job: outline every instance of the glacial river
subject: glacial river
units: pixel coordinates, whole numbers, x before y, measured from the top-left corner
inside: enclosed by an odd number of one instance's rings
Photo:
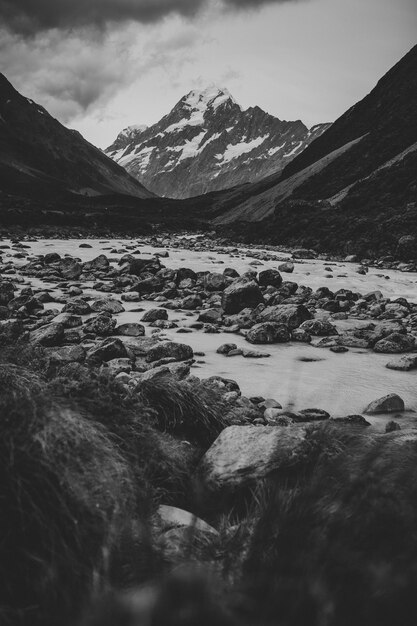
[[[238,347],[254,348],[241,336],[227,333],[208,334],[195,330],[191,333],[178,334],[176,329],[163,331],[163,336],[175,341],[187,343],[197,352],[205,352],[205,357],[198,357],[192,372],[201,378],[216,375],[237,380],[243,394],[249,396],[260,395],[277,399],[283,406],[298,409],[313,407],[325,409],[335,417],[362,412],[368,403],[391,392],[398,393],[404,400],[409,411],[400,419],[405,423],[417,422],[417,388],[417,371],[403,372],[389,370],[385,366],[393,355],[377,354],[367,350],[351,348],[346,354],[335,354],[326,349],[299,343],[282,344],[254,347],[270,354],[270,359],[246,359],[241,356],[227,357],[217,354],[216,349],[223,343],[236,343]],[[315,289],[326,286],[335,291],[344,288],[363,293],[378,290],[391,299],[402,297],[417,303],[417,274],[369,268],[367,276],[356,273],[358,264],[311,260],[296,262],[293,274],[286,274],[284,278]],[[195,271],[223,272],[225,267],[231,267],[242,273],[251,270],[261,271],[268,268],[277,268],[278,262],[263,261],[254,266],[252,256],[248,256],[245,247],[235,253],[225,253],[168,248],[169,256],[160,261],[169,268],[189,267]],[[78,257],[84,262],[104,253],[116,263],[122,254],[110,253],[112,249],[122,250],[133,244],[141,253],[140,258],[147,258],[162,250],[139,242],[116,240],[107,241],[85,240],[93,248],[79,248],[84,240],[40,240],[36,242],[24,242],[31,247],[25,251],[31,256],[54,251],[63,256],[67,254]],[[143,314],[131,310],[140,307],[146,310],[164,304],[145,301],[123,304],[127,311],[117,316],[118,322],[139,322]],[[169,318],[184,327],[197,320],[198,314],[184,311],[169,311]],[[362,325],[362,320],[351,320],[335,322],[339,329]],[[387,418],[369,418],[377,428],[383,426]],[[46,287],[59,295],[59,286],[46,282]],[[82,285],[86,294],[104,296],[91,290],[88,285]],[[4,262],[12,258],[14,251],[4,250]],[[63,307],[52,302],[48,307],[59,309]],[[332,278],[327,278],[329,266],[332,268]],[[274,253],[286,260],[289,255]],[[35,282],[34,287],[42,286],[39,280]],[[26,260],[15,260],[17,266]],[[153,329],[148,328],[146,334],[150,334]]]

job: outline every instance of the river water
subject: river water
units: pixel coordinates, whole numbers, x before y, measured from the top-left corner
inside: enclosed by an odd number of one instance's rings
[[[299,343],[282,344],[254,347],[270,354],[270,359],[246,359],[241,356],[227,357],[217,354],[216,349],[223,343],[236,343],[238,347],[253,348],[239,335],[225,333],[207,334],[195,330],[191,333],[178,334],[176,329],[163,331],[163,336],[175,341],[187,343],[196,351],[205,353],[205,357],[198,357],[192,373],[202,378],[217,375],[236,380],[245,396],[260,395],[277,399],[285,407],[292,406],[295,410],[315,407],[325,409],[335,417],[362,412],[368,403],[389,393],[398,393],[404,400],[409,411],[400,419],[412,424],[416,419],[413,412],[417,410],[417,371],[399,372],[387,369],[385,365],[393,357],[361,349],[351,349],[345,354],[335,354],[326,349]],[[315,289],[326,286],[335,291],[344,288],[363,293],[378,290],[391,299],[402,297],[417,303],[417,274],[406,272],[372,269],[364,276],[357,273],[357,263],[333,263],[316,260],[296,262],[294,273],[285,275],[288,279]],[[169,248],[169,258],[160,259],[169,268],[189,267],[195,271],[223,272],[225,267],[231,267],[240,272],[277,268],[278,263],[267,261],[253,267],[253,257],[243,248],[236,252],[197,251],[180,248]],[[112,249],[122,250],[131,245],[141,252],[140,257],[149,257],[162,250],[136,240],[131,241],[115,240],[89,240],[42,240],[24,243],[31,246],[27,251],[30,255],[44,254],[52,251],[79,257],[84,262],[104,253],[116,263],[122,254],[111,253]],[[146,310],[162,304],[143,301],[139,303],[123,303],[127,311],[117,316],[119,323],[139,322],[143,313],[133,312],[138,306]],[[184,327],[197,320],[198,314],[182,311],[169,311],[169,318]],[[335,323],[339,328],[364,324],[359,319]],[[384,425],[387,417],[369,419],[376,427]],[[47,283],[48,288],[59,294],[59,288]],[[93,248],[79,248],[81,243],[89,243]],[[332,278],[327,278],[329,266],[332,268]],[[289,255],[275,253],[284,259]],[[16,265],[22,264],[25,260],[16,260]],[[51,308],[62,308],[52,302]],[[34,286],[42,286],[37,280]],[[150,334],[153,329],[149,328],[146,334]]]

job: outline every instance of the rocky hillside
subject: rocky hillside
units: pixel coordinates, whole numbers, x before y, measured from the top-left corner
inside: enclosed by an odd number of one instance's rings
[[[232,224],[248,222],[260,222],[259,226],[251,225],[247,230],[248,234],[270,241],[313,245],[324,248],[338,248],[345,245],[352,250],[356,246],[363,250],[393,251],[400,237],[415,233],[417,224],[417,45],[380,80],[370,94],[351,108],[286,167],[280,175],[270,177],[256,184],[230,191],[227,196],[215,199],[217,209],[216,224]]]
[[[158,195],[175,198],[186,198],[259,180],[280,170],[328,128],[330,124],[321,124],[309,129],[300,121],[286,122],[268,114],[258,107],[243,110],[226,89],[210,88],[204,91],[193,91],[182,98],[168,115],[152,127],[132,126],[122,131],[106,153],[126,169],[142,183]]]
[[[84,139],[77,131],[67,129],[55,119],[42,107],[17,92],[4,75],[0,74],[0,191],[35,196],[68,191],[86,196],[92,196],[108,194],[124,194],[141,198],[148,198],[154,196],[136,180],[127,174],[125,170]]]

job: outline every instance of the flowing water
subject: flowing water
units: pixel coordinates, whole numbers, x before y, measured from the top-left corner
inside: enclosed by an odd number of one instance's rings
[[[251,347],[242,336],[228,333],[208,334],[195,330],[191,333],[178,334],[176,329],[163,331],[163,336],[175,341],[187,343],[197,352],[204,352],[205,357],[198,357],[192,373],[202,378],[215,375],[236,380],[245,396],[260,395],[277,399],[285,407],[291,406],[296,410],[309,407],[323,408],[336,417],[362,412],[367,404],[377,398],[393,392],[402,396],[410,412],[400,419],[409,423],[417,419],[412,412],[417,411],[417,371],[400,372],[387,369],[385,365],[393,357],[361,349],[351,349],[345,354],[335,354],[326,349],[300,343],[280,344],[256,347],[272,356],[264,359],[246,359],[241,356],[227,357],[217,354],[216,349],[223,343],[235,343],[239,347]],[[342,288],[365,293],[378,290],[391,299],[402,297],[417,303],[417,274],[399,271],[372,269],[364,276],[357,273],[357,263],[332,263],[316,260],[296,262],[294,272],[283,277],[314,289],[325,286],[335,291]],[[226,252],[195,251],[179,248],[169,248],[169,257],[160,260],[169,268],[189,267],[195,271],[223,272],[225,267],[234,268],[240,273],[250,270],[260,271],[269,268],[277,268],[278,262],[264,261],[254,267],[252,255],[255,251],[234,248]],[[116,262],[122,254],[110,253],[112,249],[123,250],[125,246],[134,244],[141,253],[140,258],[149,257],[162,250],[136,241],[62,240],[41,240],[34,242],[24,242],[31,247],[26,251],[31,255],[44,254],[51,251],[79,257],[84,262],[103,253]],[[139,322],[143,313],[131,311],[139,307],[145,310],[162,304],[148,301],[124,304],[126,311],[117,316],[119,323]],[[169,311],[169,318],[184,327],[197,320],[198,314],[184,311]],[[341,329],[351,325],[360,326],[364,321],[351,320],[335,323]],[[369,418],[375,426],[383,425],[387,418]],[[59,295],[59,287],[46,283],[47,288]],[[79,248],[81,243],[89,243],[93,248]],[[39,281],[31,281],[37,288],[43,284]],[[110,295],[95,292],[90,289],[91,295]],[[329,272],[328,267],[332,268],[333,278],[328,278]],[[62,308],[55,303],[51,303],[50,308]],[[284,260],[288,255],[275,253]],[[16,266],[27,261],[16,260]],[[83,291],[89,293],[88,284]],[[147,335],[154,329],[148,328]]]

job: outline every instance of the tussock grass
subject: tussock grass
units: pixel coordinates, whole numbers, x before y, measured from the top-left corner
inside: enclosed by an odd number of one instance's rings
[[[201,384],[191,384],[186,381],[177,382],[173,379],[166,378],[142,382],[138,389],[139,396],[144,405],[153,409],[155,417],[155,426],[161,430],[182,437],[206,450],[214,441],[220,433],[228,424],[226,416],[228,409],[225,403],[219,394]]]
[[[272,486],[271,495],[256,528],[245,568],[245,583],[264,623],[270,624],[347,626],[353,624],[415,624],[417,617],[417,608],[413,594],[417,581],[417,483],[416,478],[417,446],[415,441],[402,441],[399,434],[372,437],[344,428],[337,434],[332,427],[312,431],[311,437],[323,453],[315,455],[314,468],[309,478],[305,475],[298,485],[286,490],[278,483]]]
[[[97,424],[87,420],[70,407],[57,404],[47,398],[45,386],[34,374],[18,367],[0,365],[0,473],[2,480],[0,519],[2,585],[0,589],[1,623],[43,625],[69,623],[93,591],[105,583],[108,577],[109,556],[127,519],[136,518],[136,494],[129,467],[105,431]]]

